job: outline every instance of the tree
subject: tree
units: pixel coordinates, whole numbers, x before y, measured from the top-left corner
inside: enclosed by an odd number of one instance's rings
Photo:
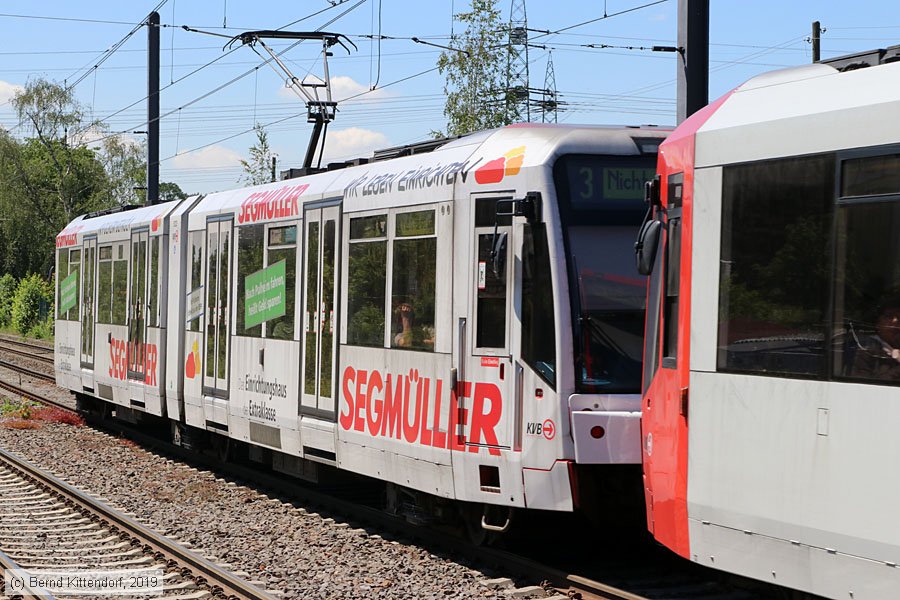
[[[188,194],[183,191],[177,183],[171,182],[160,182],[159,187],[159,202],[167,202],[175,200],[182,200],[188,197]]]
[[[240,161],[243,171],[243,173],[239,181],[248,185],[257,185],[272,182],[271,166],[273,157],[278,156],[273,153],[268,141],[267,133],[262,125],[257,123],[254,128],[256,136],[256,143],[249,148],[250,157],[249,161],[243,160]]]
[[[104,167],[93,150],[69,142],[73,131],[83,127],[83,109],[72,97],[71,91],[49,81],[38,79],[29,82],[11,101],[29,137],[17,140],[8,131],[0,130],[0,215],[0,269],[19,278],[33,272],[47,275],[54,262],[54,238],[76,215],[110,206],[106,192],[109,181]]]
[[[146,199],[146,144],[136,142],[129,137],[118,135],[104,135],[100,140],[97,149],[98,157],[102,163],[108,178],[106,189],[106,201],[111,205],[144,204]],[[105,128],[94,127],[96,131],[105,133]]]
[[[77,215],[97,207],[102,201],[96,194],[105,183],[102,165],[98,171],[93,152],[83,147],[70,145],[68,139],[70,129],[83,124],[84,109],[74,98],[71,90],[44,79],[28,81],[24,89],[14,96],[12,103],[18,117],[34,135],[22,144],[6,144],[4,149],[24,193],[22,200],[31,204],[37,218],[58,230]]]
[[[500,11],[497,7],[498,0],[472,0],[472,11],[455,15],[456,19],[465,25],[465,31],[459,36],[454,37],[449,44],[452,49],[441,53],[437,65],[440,73],[446,76],[444,91],[447,98],[444,113],[448,120],[446,135],[462,135],[475,131],[503,126],[518,120],[515,103],[507,101],[506,83],[508,66],[504,46],[506,27],[502,24]],[[445,134],[434,132],[437,138]]]

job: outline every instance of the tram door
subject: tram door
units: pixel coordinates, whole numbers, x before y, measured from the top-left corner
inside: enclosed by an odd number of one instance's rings
[[[95,296],[96,250],[98,241],[94,238],[85,239],[83,247],[81,303],[81,367],[93,370],[94,358]]]
[[[461,378],[465,383],[459,408],[468,414],[465,441],[471,452],[493,456],[510,449],[513,445],[511,425],[513,418],[515,375],[511,358],[512,336],[512,283],[515,269],[512,218],[508,216],[496,217],[498,197],[494,196],[474,197],[475,214],[474,225],[474,246],[469,272],[470,291],[468,316],[466,324],[457,323],[461,352],[465,357]]]
[[[337,358],[337,320],[336,305],[338,285],[337,267],[339,263],[338,251],[339,247],[338,225],[340,221],[340,205],[308,209],[304,213],[303,292],[304,304],[301,373],[302,396],[300,412],[333,421],[336,415],[336,395],[335,374]]]
[[[205,337],[203,393],[218,397],[228,397],[228,375],[229,341],[228,337],[231,251],[232,219],[229,215],[227,219],[207,222],[207,247]]]
[[[128,342],[126,355],[129,379],[143,381],[145,377],[145,368],[147,300],[147,253],[149,242],[149,230],[144,230],[132,232],[131,239],[129,297],[127,320]]]

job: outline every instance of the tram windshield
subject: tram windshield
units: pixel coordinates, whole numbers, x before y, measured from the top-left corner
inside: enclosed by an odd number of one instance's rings
[[[643,197],[644,183],[655,175],[655,156],[613,157],[570,155],[561,158],[554,169],[566,246],[572,308],[576,389],[580,393],[640,393],[646,289],[646,279],[637,273],[633,256],[633,243],[645,212]]]

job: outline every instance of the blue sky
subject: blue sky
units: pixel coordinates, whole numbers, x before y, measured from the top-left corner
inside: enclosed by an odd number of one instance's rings
[[[359,96],[342,104],[329,133],[325,160],[368,155],[373,149],[427,139],[430,131],[443,128],[443,79],[433,68],[441,50],[409,41],[414,36],[445,45],[454,27],[451,15],[469,8],[469,0],[347,0],[332,8],[330,0],[229,0],[169,0],[161,7],[162,33],[161,106],[164,117],[161,123],[161,180],[178,182],[186,192],[206,192],[237,187],[241,171],[238,161],[256,139],[250,130],[256,121],[267,126],[281,168],[300,166],[310,131],[303,104],[268,66],[247,46],[225,55],[223,38],[183,31],[181,25],[232,35],[246,30],[279,28],[313,13],[323,11],[290,27],[294,30],[324,29],[347,34],[359,47],[349,55],[337,46],[330,67],[336,99]],[[675,123],[675,55],[625,48],[676,43],[676,0],[527,0],[528,27],[553,32],[608,14],[613,16],[555,34],[530,33],[532,42],[545,48],[529,48],[531,86],[543,87],[548,55],[552,53],[560,99],[568,104],[559,117],[562,123]],[[0,50],[0,125],[22,136],[7,98],[32,76],[72,82],[86,75],[74,89],[78,98],[115,133],[145,129],[146,30],[140,30],[98,68],[92,69],[102,52],[121,40],[160,0],[132,0],[128,2],[49,0],[42,1],[4,0],[0,13],[4,43]],[[718,96],[758,73],[811,61],[810,22],[818,19],[823,24],[822,53],[827,57],[900,43],[900,9],[886,0],[857,3],[832,1],[712,0],[710,99]],[[306,41],[283,55],[296,76],[321,75],[320,46]],[[365,37],[379,32],[379,12],[382,35],[408,39],[382,40],[381,46]],[[510,0],[498,0],[504,19],[508,18]],[[276,41],[271,45],[280,51],[289,44]],[[591,48],[586,45],[608,44],[616,48]],[[620,15],[614,13],[649,5]]]

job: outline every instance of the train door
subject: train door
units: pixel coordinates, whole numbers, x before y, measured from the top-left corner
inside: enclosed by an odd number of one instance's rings
[[[453,432],[466,450],[453,456],[457,494],[459,498],[509,504],[515,496],[521,497],[521,478],[510,461],[500,459],[513,448],[514,376],[511,355],[511,330],[513,270],[513,232],[511,216],[497,215],[497,201],[510,199],[493,196],[473,195],[474,217],[470,264],[466,265],[468,296],[464,315],[457,321],[458,362],[457,418],[450,421],[462,424]]]
[[[143,381],[145,377],[146,319],[147,313],[147,251],[149,243],[149,232],[146,228],[139,231],[132,232],[131,239],[129,295],[127,318],[128,341],[126,354],[127,358],[128,379]]]
[[[228,375],[229,341],[228,330],[230,303],[230,280],[232,219],[230,215],[225,219],[212,220],[207,223],[206,238],[207,253],[205,326],[204,335],[204,366],[203,393],[220,398],[228,398]]]
[[[663,237],[650,281],[645,345],[642,425],[645,492],[649,530],[661,541],[684,556],[688,555],[686,475],[678,466],[687,464],[687,430],[688,406],[687,383],[688,364],[687,341],[679,335],[684,326],[680,322],[684,309],[681,297],[690,280],[683,278],[682,245],[682,205],[684,193],[684,173],[667,174],[662,192],[666,205],[662,215]]]
[[[337,359],[337,321],[336,304],[339,279],[337,275],[339,239],[340,204],[308,209],[304,212],[303,294],[304,299],[301,374],[302,390],[300,412],[334,421],[336,416],[335,387],[335,374]]]
[[[83,247],[81,305],[81,367],[92,370],[94,366],[95,312],[95,292],[96,257],[97,241],[95,236],[84,240]]]

